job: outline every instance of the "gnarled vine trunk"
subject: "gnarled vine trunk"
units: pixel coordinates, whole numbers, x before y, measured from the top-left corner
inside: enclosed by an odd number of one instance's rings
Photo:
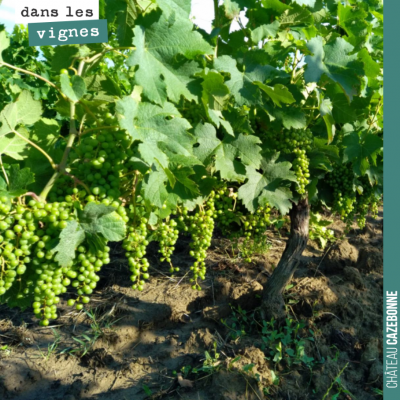
[[[310,209],[307,198],[300,200],[298,204],[293,204],[292,208],[289,213],[291,222],[291,232],[284,251],[278,265],[264,287],[262,303],[262,310],[265,318],[269,320],[273,317],[278,320],[285,318],[285,308],[282,294],[284,289],[290,281],[297,266],[300,258],[307,244],[309,233],[309,225]]]

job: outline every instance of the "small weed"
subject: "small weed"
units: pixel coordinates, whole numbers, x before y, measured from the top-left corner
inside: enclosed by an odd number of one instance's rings
[[[373,388],[372,391],[376,394],[382,396],[383,396],[383,392],[382,390],[377,388]]]
[[[331,400],[338,400],[339,397],[341,393],[346,394],[352,397],[353,398],[354,396],[348,390],[344,388],[342,383],[340,377],[348,366],[349,364],[350,363],[346,363],[346,364],[338,374],[332,382],[330,386],[322,399],[323,400],[327,399],[328,396],[330,392],[334,387],[336,385],[338,392],[334,394],[331,398]]]
[[[10,347],[7,345],[3,345],[5,346],[0,347],[0,357],[8,357],[10,356],[12,351]]]
[[[150,389],[147,385],[143,384],[142,387],[144,391],[147,394],[145,395],[151,396],[153,395],[152,391]]]
[[[102,337],[107,336],[107,330],[110,330],[112,327],[118,320],[114,320],[112,321],[99,319],[95,311],[90,310],[85,310],[86,315],[90,318],[91,322],[90,325],[90,329],[86,333],[81,335],[77,337],[73,337],[73,339],[79,346],[76,348],[72,348],[70,347],[63,350],[61,354],[67,353],[73,355],[79,355],[79,357],[82,357],[88,353],[92,348],[98,339]]]
[[[51,355],[55,353],[58,347],[61,340],[61,337],[58,331],[57,331],[53,328],[51,328],[52,331],[55,338],[54,342],[50,343],[47,348],[45,352],[42,351],[39,346],[37,346],[40,354],[42,358],[48,361]]]
[[[290,319],[286,319],[286,325],[277,329],[276,326],[276,322],[273,318],[270,322],[263,321],[262,335],[263,345],[263,350],[268,354],[267,359],[271,360],[275,363],[278,363],[284,360],[288,366],[302,363],[311,368],[315,363],[314,358],[308,357],[305,353],[305,340],[314,341],[313,332],[308,338],[301,338],[300,333],[305,327],[305,322],[298,322]]]
[[[203,363],[202,367],[196,369],[196,368],[192,369],[193,374],[194,373],[198,373],[202,372],[207,374],[210,375],[220,370],[222,364],[220,360],[219,361],[220,355],[217,351],[217,344],[215,341],[213,344],[213,355],[212,355],[207,351],[205,351],[205,359]]]
[[[323,220],[320,214],[310,212],[310,224],[309,233],[310,239],[316,241],[323,250],[329,242],[333,243],[337,240],[335,236],[333,231],[326,228],[333,223],[333,221],[327,220]]]
[[[227,320],[221,319],[222,324],[230,331],[231,337],[234,341],[238,340],[246,335],[246,331],[249,332],[253,327],[255,325],[254,316],[252,315],[249,316],[245,310],[241,309],[241,307],[236,308],[231,305],[232,312],[232,316]]]
[[[73,337],[73,340],[79,344],[79,347],[75,348],[67,348],[60,352],[60,354],[64,354],[65,353],[72,355],[77,355],[81,358],[84,356],[91,350],[98,338],[98,336],[94,336],[90,337],[87,334],[83,334],[78,337]]]

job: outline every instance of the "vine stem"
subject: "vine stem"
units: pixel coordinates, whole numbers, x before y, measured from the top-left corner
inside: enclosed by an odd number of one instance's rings
[[[218,28],[219,28],[219,9],[218,11],[219,4],[219,0],[214,0],[214,5],[215,23],[215,27]],[[216,42],[215,51],[214,55],[216,59],[217,58],[218,50],[218,37],[217,35]]]
[[[373,124],[374,124],[376,118],[381,107],[382,100],[383,98],[381,97],[378,104],[376,111],[370,124],[367,133],[369,133],[371,129]]]
[[[86,184],[80,180],[70,173],[66,171],[64,171],[64,174],[72,178],[76,184],[78,184],[82,186],[88,193],[89,194],[91,194],[90,190]]]
[[[69,155],[72,148],[75,140],[78,136],[78,132],[76,128],[76,103],[69,100],[70,104],[70,131],[66,146],[61,162],[58,167],[58,171],[53,175],[41,193],[40,198],[45,201],[49,193],[52,189],[55,183],[60,176],[66,174],[66,168],[68,161]],[[80,63],[77,71],[79,76],[81,76],[83,72],[85,66],[85,62],[83,59]]]
[[[45,82],[50,86],[57,90],[66,101],[67,99],[67,98],[62,92],[60,88],[50,81],[40,75],[37,74],[23,69],[4,62],[0,62],[0,66],[5,66],[7,67],[23,73],[37,78]]]
[[[5,170],[2,159],[2,155],[0,153],[0,165],[6,181],[7,185],[9,186],[10,183],[9,182],[8,176]]]
[[[20,198],[24,197],[28,197],[28,196],[33,198],[40,203],[41,199],[38,195],[33,192],[28,192],[23,195],[19,197],[22,197]]]

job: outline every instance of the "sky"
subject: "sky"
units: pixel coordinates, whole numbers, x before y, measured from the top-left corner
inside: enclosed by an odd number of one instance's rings
[[[214,15],[214,11],[213,0],[192,0],[192,17],[194,17],[194,22],[201,28],[209,32],[211,31],[211,23],[213,19]],[[3,0],[0,6],[0,23],[5,24],[7,30],[12,31],[14,24],[14,6],[13,4],[15,0]],[[237,23],[233,23],[232,30],[240,29]]]

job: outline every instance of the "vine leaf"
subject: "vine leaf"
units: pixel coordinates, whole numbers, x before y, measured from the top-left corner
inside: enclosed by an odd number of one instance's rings
[[[41,102],[33,99],[31,92],[24,90],[20,95],[16,103],[17,107],[17,124],[32,125],[36,123],[41,117],[43,112]]]
[[[5,30],[4,30],[0,32],[0,63],[2,63],[3,62],[2,53],[5,50],[10,46],[10,41],[9,36],[8,38]]]
[[[258,82],[265,82],[273,79],[279,76],[286,76],[287,74],[269,65],[264,65],[260,64],[260,61],[255,53],[248,53],[245,58],[244,63],[244,72],[240,71],[237,66],[237,61],[229,56],[225,55],[219,57],[214,60],[214,67],[217,71],[231,74],[230,75],[230,79],[226,81],[226,85],[230,90],[239,106],[248,105],[261,105],[262,101],[261,94],[258,86],[253,83]]]
[[[194,138],[187,131],[191,127],[188,121],[182,118],[176,108],[170,103],[165,103],[163,107],[143,102],[139,103],[131,97],[126,97],[116,103],[117,114],[121,128],[126,129],[132,139],[142,141],[139,145],[139,151],[144,161],[151,165],[159,162],[164,167],[168,167],[169,157],[171,153],[189,157],[192,156],[192,146],[194,142]]]
[[[83,78],[77,75],[72,76],[72,78],[65,74],[61,74],[60,78],[61,88],[62,92],[71,100],[74,102],[78,102],[86,93],[86,86],[85,82]]]
[[[77,221],[73,220],[72,221],[68,221],[67,225],[61,232],[59,236],[60,240],[57,246],[52,249],[52,253],[57,253],[55,257],[55,261],[57,261],[61,267],[65,267],[72,262],[75,258],[75,252],[77,247],[84,241],[85,237],[85,232],[82,228]]]
[[[15,198],[20,196],[26,193],[28,185],[32,184],[35,180],[35,175],[31,172],[29,168],[25,168],[21,170],[19,164],[12,164],[9,169],[7,173],[9,182],[8,186],[6,182],[0,175],[0,196],[4,196],[8,198]]]
[[[78,211],[80,225],[86,233],[93,237],[100,235],[109,241],[119,241],[123,240],[126,234],[126,226],[121,217],[115,212],[115,208],[102,204],[88,203],[85,207],[83,211]]]
[[[152,13],[142,19],[142,25],[134,27],[134,37],[133,44],[136,48],[127,59],[127,66],[138,66],[135,76],[136,83],[143,87],[143,94],[152,102],[163,105],[169,99],[174,102],[179,102],[181,95],[190,101],[197,100],[197,95],[193,93],[192,87],[194,80],[193,75],[201,71],[197,62],[192,60],[199,55],[212,54],[212,48],[202,37],[198,32],[193,31],[193,25],[189,20],[183,19],[167,18],[163,13],[158,20],[154,20],[158,13]],[[176,61],[182,55],[186,60]]]
[[[305,26],[313,24],[313,17],[311,13],[306,9],[295,3],[291,5],[291,8],[285,11],[280,18],[280,23],[281,27],[287,28],[290,26]]]
[[[191,0],[157,0],[158,7],[164,12],[168,15],[174,13],[177,17],[185,19],[185,18],[188,19],[190,15],[191,9]]]
[[[323,46],[323,38],[319,36],[312,39],[307,43],[307,48],[314,54],[311,56],[306,56],[305,60],[307,67],[304,76],[306,83],[313,82],[319,83],[320,79],[324,74],[334,81],[338,83],[342,88],[347,97],[352,100],[353,96],[359,93],[361,82],[360,78],[364,73],[363,63],[358,60],[357,54],[350,54],[354,50],[353,46],[342,38],[336,38],[334,41]]]
[[[243,181],[246,177],[246,166],[250,166],[257,169],[262,159],[260,145],[261,141],[258,137],[251,135],[246,135],[235,133],[235,136],[226,135],[222,141],[217,138],[215,128],[210,124],[198,124],[195,130],[195,135],[199,146],[194,149],[195,155],[204,163],[210,162],[211,157],[215,157],[215,168],[220,172],[222,179],[226,179],[236,181]]]
[[[147,200],[152,204],[157,207],[161,208],[167,199],[168,197],[168,193],[166,189],[165,184],[168,178],[164,171],[153,171],[153,173],[148,176],[143,186],[144,188],[144,195]]]
[[[255,82],[256,85],[260,87],[275,104],[279,107],[281,107],[281,103],[288,104],[295,102],[295,100],[288,88],[281,84],[277,84],[273,87],[268,86],[260,82]]]
[[[75,45],[61,45],[63,46],[58,46],[53,49],[52,47],[44,48],[48,51],[51,51],[51,66],[52,70],[55,74],[59,74],[61,69],[65,68],[66,65],[70,65],[73,59],[79,55],[79,46]]]
[[[13,131],[17,124],[18,120],[18,112],[17,105],[16,103],[13,103],[6,105],[0,114],[0,124],[1,122],[0,131],[0,138],[8,134]]]
[[[258,43],[269,37],[274,38],[275,38],[280,26],[280,24],[278,20],[277,20],[270,24],[264,24],[252,30],[251,34],[251,38],[253,43]]]
[[[133,35],[132,28],[134,27],[137,16],[137,12],[135,3],[133,0],[123,1],[123,8],[124,6],[123,12],[119,12],[117,15],[117,37],[119,42],[121,46],[128,46],[132,43]]]
[[[318,91],[318,96],[319,110],[322,117],[326,125],[328,136],[328,144],[332,142],[336,132],[335,123],[334,119],[332,115],[333,106],[331,101],[330,99],[326,99],[324,98],[322,93]]]
[[[25,168],[21,169],[19,164],[11,164],[9,171],[9,183],[10,181],[9,188],[10,192],[22,191],[21,195],[26,192],[27,186],[35,182],[35,176],[29,168]]]
[[[254,212],[259,206],[263,206],[267,204],[278,209],[283,214],[287,214],[291,207],[292,193],[288,187],[289,182],[297,182],[296,177],[293,171],[290,171],[291,163],[287,162],[276,162],[279,155],[278,152],[268,160],[264,158],[261,163],[262,174],[253,168],[247,167],[247,173],[248,179],[247,183],[240,187],[238,193],[238,197],[250,212]]]
[[[368,133],[359,135],[357,132],[351,132],[343,138],[343,145],[346,147],[343,154],[343,162],[353,162],[353,168],[355,173],[359,175],[364,175],[370,166],[369,159],[373,163],[371,164],[376,165],[376,155],[383,145],[383,139],[374,134]]]
[[[304,5],[312,8],[314,7],[317,0],[293,0],[293,2],[298,4],[298,5],[302,6]]]
[[[361,7],[343,6],[341,2],[338,2],[338,7],[337,11],[338,15],[338,22],[341,27],[345,30],[348,35],[348,40],[355,48],[359,48],[367,41],[369,36],[371,32],[371,28],[367,21],[368,16],[368,12]]]
[[[214,71],[210,71],[204,78],[202,85],[203,89],[202,100],[204,105],[209,108],[213,110],[222,111],[225,107],[230,96],[230,92],[228,88],[224,83],[224,79],[222,75]]]

